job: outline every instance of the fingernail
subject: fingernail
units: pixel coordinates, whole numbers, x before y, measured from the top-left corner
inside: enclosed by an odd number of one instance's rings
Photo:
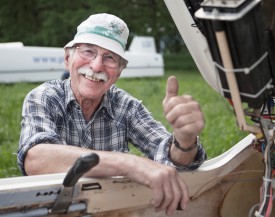
[[[183,210],[185,210],[187,208],[187,204],[184,204],[183,206]]]
[[[152,201],[151,199],[150,204],[155,207],[156,206],[158,205],[156,203],[153,199]]]
[[[169,211],[165,214],[168,216],[172,216],[174,212],[173,211]]]

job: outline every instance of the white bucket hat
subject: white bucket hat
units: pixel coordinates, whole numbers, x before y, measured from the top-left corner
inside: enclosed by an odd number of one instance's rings
[[[127,60],[125,56],[125,52],[127,41],[129,34],[129,30],[125,22],[119,18],[110,14],[103,13],[99,14],[92,15],[86,20],[81,23],[77,28],[77,32],[73,40],[68,43],[64,48],[71,47],[78,43],[85,43],[94,44],[101,47],[109,50],[119,55],[124,59]]]

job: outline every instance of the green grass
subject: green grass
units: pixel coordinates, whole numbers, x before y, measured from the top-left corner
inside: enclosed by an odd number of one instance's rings
[[[154,118],[160,121],[170,130],[171,130],[164,117],[161,103],[165,95],[166,79],[171,75],[175,75],[178,79],[180,86],[179,93],[192,95],[201,105],[202,110],[205,115],[206,126],[201,135],[201,139],[207,152],[208,158],[212,158],[222,153],[227,150],[235,144],[248,134],[240,131],[236,124],[236,120],[231,107],[228,102],[211,88],[204,80],[196,68],[190,56],[184,53],[179,55],[166,57],[165,62],[166,66],[165,71],[165,76],[161,77],[133,78],[121,78],[117,83],[118,86],[124,89],[137,98],[143,101],[144,105],[151,111]],[[29,91],[39,84],[25,83],[19,83],[17,84],[0,84],[0,162],[0,178],[21,175],[18,170],[16,162],[16,155],[20,131],[21,111],[22,103],[25,96]],[[137,153],[135,149],[132,153]]]
[[[32,84],[21,83],[17,84],[11,84],[7,85],[3,84],[0,84],[0,146],[0,177],[7,177],[20,175],[16,163],[16,157],[15,153],[17,152],[18,142],[20,133],[20,129],[21,113],[22,103],[27,92],[38,84]]]

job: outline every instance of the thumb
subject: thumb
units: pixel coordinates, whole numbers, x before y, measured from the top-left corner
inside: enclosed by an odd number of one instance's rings
[[[179,87],[178,86],[178,82],[175,76],[171,76],[167,79],[166,90],[166,95],[164,99],[164,103],[167,103],[170,98],[178,95],[178,91]]]

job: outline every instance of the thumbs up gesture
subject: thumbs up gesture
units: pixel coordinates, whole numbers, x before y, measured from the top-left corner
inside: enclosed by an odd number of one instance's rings
[[[204,117],[199,105],[196,101],[193,100],[191,96],[187,95],[182,95],[178,96],[178,83],[176,77],[172,76],[167,79],[166,95],[162,103],[165,115],[167,120],[173,128],[176,139],[182,147],[187,148],[194,144],[198,135],[204,127]]]

